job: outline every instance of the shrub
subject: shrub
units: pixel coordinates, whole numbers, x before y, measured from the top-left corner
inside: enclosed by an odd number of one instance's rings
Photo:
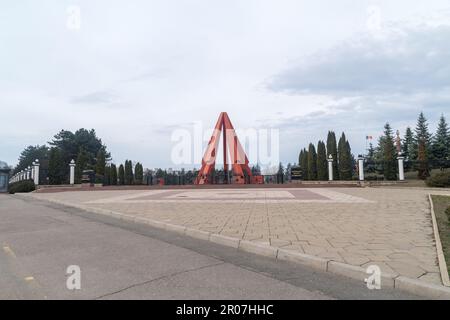
[[[30,180],[23,180],[25,181],[21,181],[13,183],[9,185],[9,193],[12,194],[19,192],[30,192],[35,190],[35,186],[34,181]]]
[[[447,172],[443,172],[436,174],[435,174],[426,180],[426,182],[427,186],[432,187],[450,187],[450,171],[445,171]]]
[[[450,205],[446,210],[445,212],[448,218],[448,219],[450,223]]]

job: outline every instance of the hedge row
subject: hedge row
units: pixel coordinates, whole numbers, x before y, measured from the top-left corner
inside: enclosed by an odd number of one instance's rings
[[[34,181],[30,180],[23,180],[25,181],[21,181],[10,184],[8,189],[10,194],[12,194],[20,192],[30,192],[35,190],[35,186]]]

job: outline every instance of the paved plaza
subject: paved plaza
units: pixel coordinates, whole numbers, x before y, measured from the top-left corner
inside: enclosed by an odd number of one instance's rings
[[[441,284],[437,255],[428,199],[429,190],[400,188],[314,188],[278,189],[183,189],[97,191],[93,192],[77,191],[54,193],[34,193],[35,198],[57,200],[66,203],[110,210],[236,238],[256,242],[357,266],[378,265],[386,273],[414,278],[437,284]],[[450,194],[446,191],[433,191],[433,194]]]

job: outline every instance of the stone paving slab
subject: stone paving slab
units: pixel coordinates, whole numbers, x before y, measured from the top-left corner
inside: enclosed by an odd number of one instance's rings
[[[33,195],[38,198],[58,200],[63,202],[110,210],[137,217],[147,218],[188,228],[271,246],[298,253],[305,254],[365,268],[370,265],[378,265],[384,273],[418,279],[435,284],[441,284],[437,255],[430,214],[430,208],[427,198],[428,190],[398,188],[351,188],[329,189],[325,188],[299,189],[278,189],[265,189],[163,190],[143,190],[47,193],[37,193]],[[450,195],[448,191],[437,191],[437,193]]]

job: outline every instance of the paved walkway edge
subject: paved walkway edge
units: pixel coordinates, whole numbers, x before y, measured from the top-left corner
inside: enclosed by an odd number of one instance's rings
[[[369,275],[364,268],[318,257],[299,253],[275,247],[211,233],[199,230],[187,228],[183,226],[175,225],[149,219],[98,208],[94,208],[53,199],[43,199],[35,196],[31,193],[17,193],[18,196],[30,197],[38,200],[45,201],[79,209],[86,212],[104,215],[135,223],[147,224],[153,227],[172,231],[173,232],[235,248],[244,251],[281,260],[285,260],[311,267],[321,271],[329,272],[365,282]],[[422,280],[384,273],[381,276],[381,287],[394,288],[428,298],[433,299],[441,299],[450,300],[450,288],[440,285],[431,284]]]
[[[434,210],[434,207],[432,199],[431,194],[428,194],[428,198],[430,203],[430,208],[432,220],[433,228],[434,235],[435,239],[439,266],[442,282],[446,287],[450,287],[450,283],[448,271],[443,251],[441,242],[436,218]]]

